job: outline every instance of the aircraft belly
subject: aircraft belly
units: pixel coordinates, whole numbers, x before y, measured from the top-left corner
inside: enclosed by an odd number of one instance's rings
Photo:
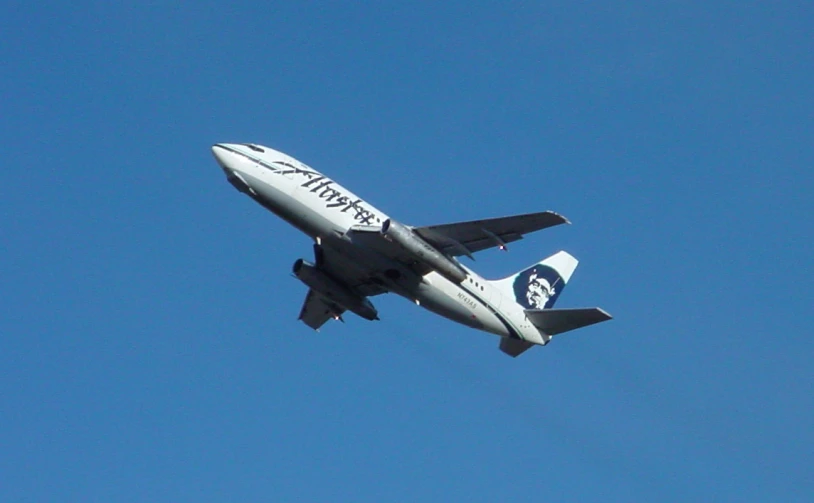
[[[482,301],[474,298],[458,287],[436,273],[431,273],[426,277],[430,280],[418,286],[416,294],[421,306],[433,312],[458,323],[501,336],[508,336],[509,334],[505,327],[491,310],[484,305]]]
[[[472,311],[442,291],[438,289],[423,284],[419,288],[416,297],[420,301],[420,306],[428,310],[458,323],[466,325],[478,329],[484,329],[483,323],[475,317]]]

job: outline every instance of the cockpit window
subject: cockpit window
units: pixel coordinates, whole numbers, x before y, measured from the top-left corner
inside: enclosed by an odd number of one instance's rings
[[[258,145],[250,144],[246,144],[247,147],[254,151],[263,153],[265,152],[263,148],[256,146]]]

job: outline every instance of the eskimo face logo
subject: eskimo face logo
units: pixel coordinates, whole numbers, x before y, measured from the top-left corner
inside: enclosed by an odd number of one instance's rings
[[[544,309],[552,307],[564,286],[561,276],[553,268],[543,265],[537,265],[518,275],[513,285],[516,299],[516,301],[527,309]]]

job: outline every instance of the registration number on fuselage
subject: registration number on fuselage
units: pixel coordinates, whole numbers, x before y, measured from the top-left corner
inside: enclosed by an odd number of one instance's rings
[[[467,296],[462,292],[458,291],[457,297],[465,303],[468,307],[474,311],[475,310],[477,305],[474,300],[473,300]]]

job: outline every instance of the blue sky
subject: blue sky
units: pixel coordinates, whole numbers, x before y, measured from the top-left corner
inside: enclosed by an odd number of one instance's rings
[[[5,165],[0,212],[0,501],[642,501],[810,501],[813,493],[814,389],[812,322],[814,69],[813,10],[806,2],[541,3],[537,2],[285,3],[201,2],[191,6],[6,2],[0,24],[0,119]],[[393,295],[374,299],[383,319],[375,324],[353,317],[314,333],[295,319],[306,289],[289,275],[294,259],[310,256],[310,240],[229,187],[210,154],[210,145],[219,142],[258,142],[285,151],[331,176],[403,223],[422,225],[550,209],[566,215],[574,225],[544,231],[512,246],[509,253],[482,252],[473,266],[486,277],[503,277],[562,248],[582,260],[559,306],[604,306],[616,320],[565,335],[514,360],[497,351],[497,339],[436,317]]]

